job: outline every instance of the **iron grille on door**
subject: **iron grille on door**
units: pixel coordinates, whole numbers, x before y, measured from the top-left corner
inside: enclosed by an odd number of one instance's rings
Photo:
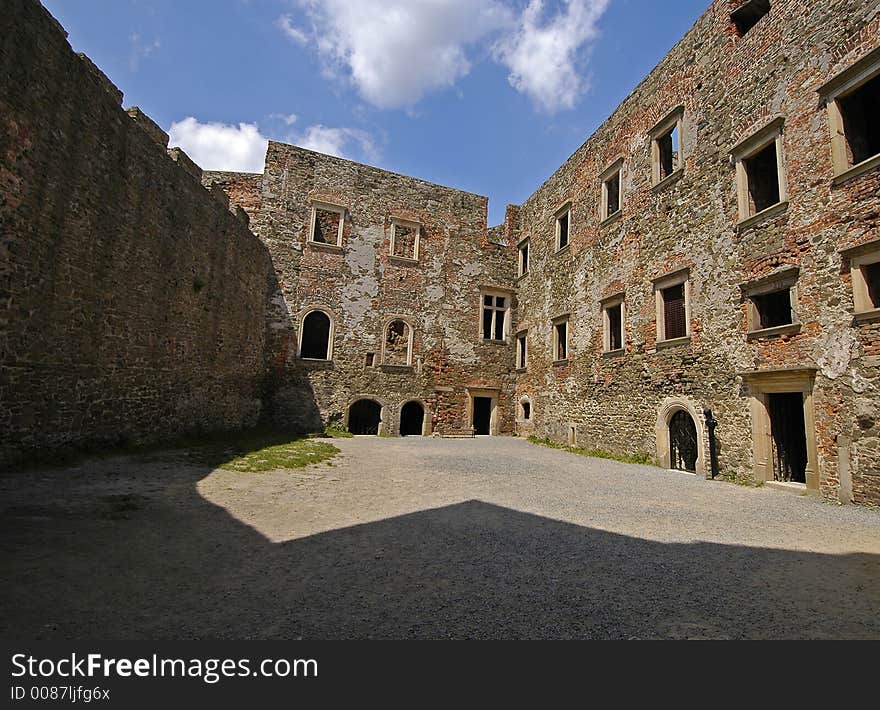
[[[669,424],[670,442],[670,461],[673,469],[691,472],[695,472],[698,455],[698,448],[696,426],[691,416],[683,410],[679,410],[671,419]]]

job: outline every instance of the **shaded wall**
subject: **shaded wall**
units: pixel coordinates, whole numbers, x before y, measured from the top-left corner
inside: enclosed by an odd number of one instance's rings
[[[264,375],[265,303],[273,281],[268,250],[248,231],[245,214],[232,215],[223,191],[208,192],[200,183],[201,170],[179,151],[166,152],[167,136],[141,112],[121,110],[121,93],[85,58],[73,53],[60,26],[36,1],[9,0],[0,14],[0,403],[0,462],[10,462],[30,450],[149,440],[185,432],[230,429],[254,424],[260,414]]]

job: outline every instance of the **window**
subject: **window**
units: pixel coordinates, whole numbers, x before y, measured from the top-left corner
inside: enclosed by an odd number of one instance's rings
[[[312,207],[309,241],[315,244],[320,244],[341,247],[343,242],[345,207],[315,202]]]
[[[556,224],[556,250],[558,251],[567,247],[569,243],[570,231],[571,210],[570,205],[566,205],[561,212],[557,213]]]
[[[417,261],[419,257],[419,251],[421,232],[421,228],[420,224],[393,218],[391,225],[391,255],[398,258]]]
[[[553,354],[555,362],[562,362],[568,360],[569,354],[569,318],[567,315],[555,319],[553,323]]]
[[[865,172],[880,164],[880,47],[819,89],[827,105],[832,145],[832,158],[835,177],[842,180]]]
[[[518,276],[525,276],[529,271],[530,241],[527,239],[519,244],[518,251]]]
[[[782,133],[783,119],[778,119],[733,149],[732,153],[736,167],[737,190],[740,227],[753,223],[753,217],[771,216],[766,212],[777,206],[784,207],[787,203],[787,190],[784,178],[782,155]]]
[[[603,349],[605,353],[619,351],[623,349],[625,344],[624,329],[624,319],[623,314],[624,308],[622,295],[618,295],[605,300],[602,305],[603,315]]]
[[[523,397],[520,401],[520,420],[523,422],[527,422],[531,421],[532,415],[532,408],[531,403],[528,397]]]
[[[484,340],[505,341],[507,337],[508,317],[510,302],[510,296],[493,293],[483,293],[482,298],[482,336]]]
[[[791,305],[790,288],[780,291],[754,296],[752,301],[756,310],[756,324],[762,329],[767,329],[793,324],[793,311]]]
[[[690,323],[689,276],[687,270],[682,270],[660,278],[654,282],[656,301],[657,335],[658,344],[676,344],[690,337]]]
[[[300,358],[310,360],[332,360],[332,343],[333,323],[329,314],[321,310],[312,310],[304,316],[300,332]]]
[[[604,172],[601,177],[602,183],[601,208],[600,217],[603,222],[617,215],[621,210],[621,173],[623,162],[622,158]]]
[[[652,138],[652,164],[653,168],[652,179],[653,185],[658,186],[683,168],[682,140],[683,108],[678,108],[649,132]]]
[[[408,324],[401,320],[394,320],[386,326],[383,354],[383,364],[397,366],[410,366],[412,359],[412,330]]]
[[[366,353],[365,360],[365,367],[370,368],[374,367],[375,363],[375,353]]]
[[[845,251],[844,254],[849,258],[855,310],[856,315],[867,316],[874,320],[880,313],[880,240],[875,240],[869,243]]]
[[[770,10],[770,0],[749,0],[731,14],[731,20],[734,24],[736,28],[738,36],[742,37],[752,29]]]
[[[517,369],[521,370],[527,368],[528,360],[527,332],[523,332],[517,335]]]

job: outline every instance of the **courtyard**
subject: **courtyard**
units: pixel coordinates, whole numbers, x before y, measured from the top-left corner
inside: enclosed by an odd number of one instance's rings
[[[5,473],[2,477],[2,637],[9,639],[445,639],[594,638],[599,639],[880,638],[880,512],[860,507],[840,507],[812,498],[712,481],[656,468],[588,458],[510,438],[459,440],[359,437],[332,441],[341,451],[335,458],[304,468],[257,473],[217,469],[172,451],[94,458],[69,467]]]

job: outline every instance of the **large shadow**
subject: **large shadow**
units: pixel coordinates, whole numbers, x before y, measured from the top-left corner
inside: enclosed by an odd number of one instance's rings
[[[880,638],[880,556],[864,554],[840,556],[712,544],[664,544],[574,525],[475,501],[420,512],[275,544],[200,496],[194,486],[209,470],[160,460],[147,463],[134,475],[106,473],[97,485],[92,472],[41,475],[31,496],[5,495],[35,483],[9,476],[0,479],[7,505],[2,516],[2,635],[6,639],[226,638],[247,639],[456,638]]]

